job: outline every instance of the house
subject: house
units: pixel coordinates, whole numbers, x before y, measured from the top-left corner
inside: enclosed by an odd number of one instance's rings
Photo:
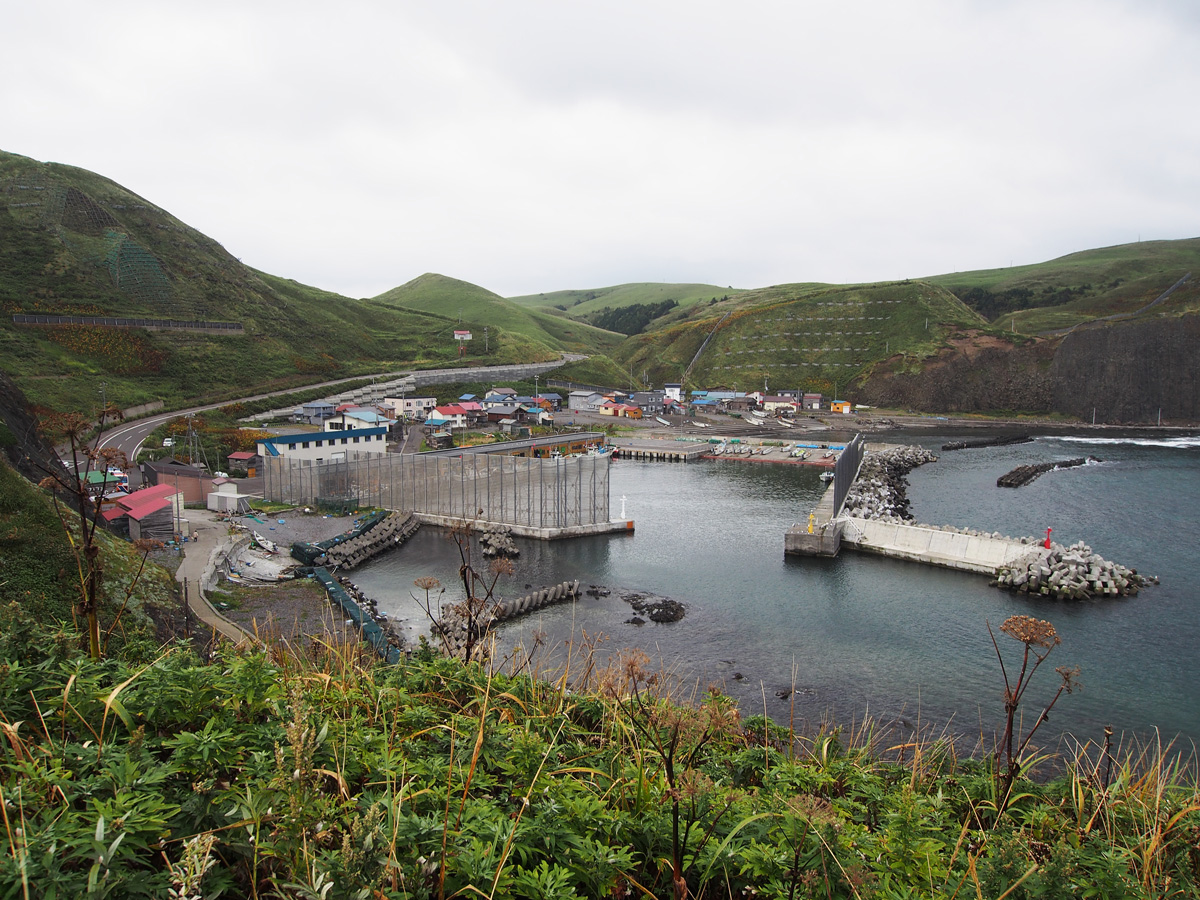
[[[847,414],[851,414],[851,405],[849,401],[833,401],[831,404],[831,411],[834,413]]]
[[[508,419],[517,420],[519,408],[515,406],[493,406],[488,409],[486,414],[488,422],[503,424],[503,420]]]
[[[682,383],[668,383],[664,385],[664,392],[667,397],[677,402],[682,402]]]
[[[486,421],[487,415],[481,403],[476,401],[460,401],[457,405],[465,411],[467,420],[468,428]]]
[[[485,395],[481,403],[486,408],[497,405],[513,405],[517,396],[517,392],[515,389],[506,387],[492,387]]]
[[[140,464],[143,485],[155,486],[169,485],[183,495],[184,503],[203,503],[207,494],[211,489],[212,475],[205,469],[199,466],[183,462],[173,457],[169,457],[164,459]]]
[[[271,456],[325,462],[347,459],[347,454],[383,454],[387,452],[387,436],[389,429],[385,427],[347,429],[280,435],[258,442],[258,453],[264,460]]]
[[[762,406],[765,411],[772,413],[790,415],[794,414],[797,409],[797,403],[793,398],[781,395],[765,396],[762,402]]]
[[[721,401],[721,406],[728,412],[733,412],[740,413],[747,412],[754,408],[754,403],[750,398],[744,395],[727,398]]]
[[[653,416],[663,414],[665,395],[663,391],[640,391],[634,393],[631,398],[631,403],[642,410],[643,415]]]
[[[468,423],[467,411],[457,404],[451,404],[449,405],[436,407],[434,411],[438,417],[448,423],[450,427],[459,428],[466,428]],[[429,424],[428,418],[425,424]]]
[[[113,505],[101,512],[101,517],[109,528],[119,533],[128,535],[131,540],[148,539],[167,541],[172,539],[179,529],[185,532],[183,514],[184,496],[170,484],[164,483],[142,489],[115,499]]]
[[[303,404],[300,408],[300,418],[309,424],[320,425],[323,421],[336,413],[335,405],[327,401],[319,400]]]
[[[814,410],[820,410],[822,405],[823,395],[819,393],[804,393],[802,399],[802,409],[806,411]]]
[[[541,399],[548,400],[551,404],[551,411],[558,411],[561,409],[563,399],[561,395],[556,392],[544,392],[539,395]]]
[[[355,407],[351,406],[341,410],[324,421],[324,431],[331,431],[350,430],[386,426],[390,423],[387,417],[374,410],[363,407]]]
[[[394,410],[394,418],[424,421],[437,404],[436,397],[421,397],[401,398],[385,398],[382,404]]]
[[[237,451],[228,455],[227,464],[231,472],[240,472],[245,474],[249,477],[255,477],[262,461],[260,456],[256,452],[250,451]]]
[[[583,390],[571,391],[568,397],[568,408],[572,411],[593,411],[599,408],[604,401],[604,397],[600,392]]]
[[[638,407],[631,404],[626,404],[609,401],[602,404],[599,410],[600,414],[618,417],[625,417],[637,419],[642,418],[642,410]]]

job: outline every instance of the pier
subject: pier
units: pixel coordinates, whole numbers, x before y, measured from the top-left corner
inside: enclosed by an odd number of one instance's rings
[[[698,444],[690,442],[680,442],[672,444],[661,440],[626,440],[624,441],[612,441],[614,448],[613,454],[616,458],[642,460],[678,462],[692,462],[700,459],[710,452],[710,446],[706,443]]]
[[[1036,548],[1028,543],[1015,540],[947,531],[928,527],[850,517],[844,517],[839,521],[841,545],[862,552],[994,576],[1000,568],[1012,565]]]

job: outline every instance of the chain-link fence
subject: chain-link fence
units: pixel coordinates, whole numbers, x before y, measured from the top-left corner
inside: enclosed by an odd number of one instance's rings
[[[264,465],[264,498],[274,502],[352,508],[375,507],[426,514],[546,529],[605,523],[609,521],[609,459],[602,457],[577,456],[552,459],[537,459],[496,454],[459,457],[441,457],[412,454],[358,454],[345,460],[315,462],[281,457],[268,458]]]

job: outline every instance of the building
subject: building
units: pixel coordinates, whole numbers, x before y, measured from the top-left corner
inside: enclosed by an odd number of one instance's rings
[[[328,401],[318,400],[303,404],[300,408],[299,418],[309,424],[320,425],[328,418],[336,413],[336,406]]]
[[[642,410],[643,415],[653,416],[661,415],[664,409],[665,395],[663,391],[640,391],[634,393],[631,398],[631,403]]]
[[[169,482],[142,489],[115,499],[112,505],[101,512],[101,517],[110,529],[120,534],[127,535],[131,540],[146,539],[167,541],[172,539],[179,530],[185,531],[183,513],[184,498],[182,492],[176,490]]]
[[[516,401],[517,393],[516,389],[505,387],[492,387],[485,395],[481,403],[487,409],[497,405],[514,405]]]
[[[383,454],[387,452],[387,427],[348,429],[280,435],[258,442],[258,453],[264,460],[268,457],[282,457],[323,462],[347,459],[347,454]]]
[[[415,397],[411,398],[385,398],[381,404],[393,410],[395,418],[424,421],[432,410],[437,406],[437,401],[435,397]]]
[[[568,398],[568,410],[584,412],[596,410],[604,401],[604,397],[600,392],[583,390],[570,391]]]
[[[238,489],[238,482],[225,478],[218,478],[213,480],[214,490],[207,496],[207,509],[214,511],[235,514],[241,514],[250,512],[250,495],[240,493]]]
[[[818,411],[822,408],[823,395],[819,393],[804,393],[802,399],[802,409],[806,411]]]
[[[202,467],[180,461],[172,456],[158,461],[143,463],[140,467],[143,484],[151,486],[169,485],[181,493],[185,503],[204,503],[207,493],[211,490],[212,474]]]
[[[790,415],[794,414],[797,409],[797,402],[791,397],[779,395],[763,397],[762,406],[766,412]]]
[[[449,427],[458,428],[466,428],[468,424],[468,418],[467,411],[457,404],[452,404],[448,405],[436,407],[434,411],[438,418],[448,423]],[[428,418],[425,424],[429,424]]]
[[[682,383],[668,383],[664,385],[664,392],[667,398],[671,399],[677,402],[682,402]]]
[[[349,407],[324,420],[324,431],[347,430],[352,430],[385,426],[390,424],[388,417],[374,410],[363,407]]]
[[[830,408],[833,413],[846,414],[851,414],[851,405],[849,401],[833,401]]]
[[[261,457],[254,451],[237,451],[228,455],[227,464],[231,472],[240,472],[252,478],[256,476],[258,469],[261,465]]]

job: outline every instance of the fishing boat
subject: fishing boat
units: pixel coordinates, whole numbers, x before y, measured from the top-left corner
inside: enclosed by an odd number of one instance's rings
[[[833,472],[823,471],[819,476],[822,481],[827,483],[833,481],[835,476]]]
[[[671,426],[672,423],[660,416],[656,416],[655,418],[657,422],[665,426]]]
[[[780,418],[777,423],[781,426],[786,428],[790,428],[794,427],[794,425]]]

